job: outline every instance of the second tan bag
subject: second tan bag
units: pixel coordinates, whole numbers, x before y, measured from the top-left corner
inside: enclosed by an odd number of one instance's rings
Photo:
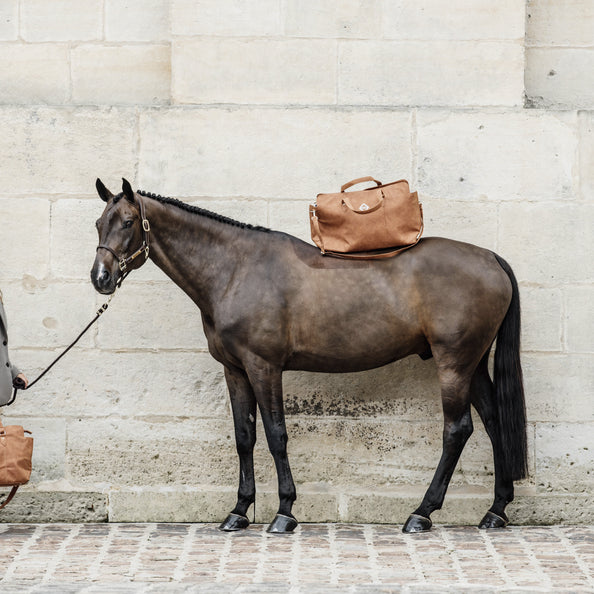
[[[0,502],[0,509],[7,505],[13,497],[19,486],[28,482],[30,478],[32,467],[33,438],[29,436],[30,432],[17,425],[3,426],[0,420],[0,487],[13,487],[5,500]]]
[[[414,245],[419,241],[423,230],[422,208],[416,192],[411,194],[407,180],[402,180],[383,185],[372,177],[363,177],[344,184],[340,193],[326,193],[318,194],[316,204],[310,206],[310,218],[312,239],[322,252],[331,255],[357,253],[399,247],[405,249]],[[356,184],[370,181],[377,185],[363,190],[346,192],[348,188]],[[394,255],[400,249],[385,255]]]

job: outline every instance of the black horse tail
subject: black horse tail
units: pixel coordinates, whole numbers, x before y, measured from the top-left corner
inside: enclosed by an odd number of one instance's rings
[[[512,299],[497,335],[494,363],[494,390],[499,421],[499,434],[500,444],[503,454],[503,473],[508,480],[520,480],[528,475],[526,414],[525,399],[523,384],[523,377],[520,359],[520,301],[518,283],[512,270],[507,262],[495,254],[496,259],[508,276],[512,285]]]

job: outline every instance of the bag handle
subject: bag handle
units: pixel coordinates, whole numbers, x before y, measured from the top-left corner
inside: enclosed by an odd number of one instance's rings
[[[344,204],[351,210],[357,214],[367,214],[373,212],[382,206],[384,199],[384,194],[380,189],[377,203],[372,206],[366,203],[362,203],[359,207],[355,207],[352,203],[349,197],[347,197],[346,192],[342,200],[343,205]]]
[[[19,487],[19,485],[14,485],[6,499],[0,504],[0,510],[6,506],[12,499],[16,493]]]
[[[382,184],[381,182],[377,180],[370,176],[368,176],[364,177],[358,178],[348,182],[341,186],[341,192],[345,192],[345,190],[357,184],[370,181],[376,182],[377,186],[381,186]]]

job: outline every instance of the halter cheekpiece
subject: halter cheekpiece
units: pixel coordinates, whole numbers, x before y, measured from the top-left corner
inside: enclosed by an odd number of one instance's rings
[[[150,242],[149,243],[150,224],[145,214],[144,205],[142,201],[138,200],[139,207],[142,225],[143,241],[140,247],[131,255],[127,257],[120,257],[113,249],[108,246],[100,244],[95,250],[104,249],[110,252],[118,262],[119,269],[122,273],[126,273],[129,264],[141,254],[144,253],[146,262],[149,256]]]

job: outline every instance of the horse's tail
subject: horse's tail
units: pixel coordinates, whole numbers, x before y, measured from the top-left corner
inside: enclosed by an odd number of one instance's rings
[[[503,472],[508,480],[518,480],[526,477],[528,472],[527,449],[526,413],[522,371],[520,359],[520,301],[518,283],[512,270],[507,262],[495,254],[496,259],[508,276],[512,285],[512,299],[497,335],[494,365],[494,390],[499,421],[499,434],[500,444],[503,454]]]

